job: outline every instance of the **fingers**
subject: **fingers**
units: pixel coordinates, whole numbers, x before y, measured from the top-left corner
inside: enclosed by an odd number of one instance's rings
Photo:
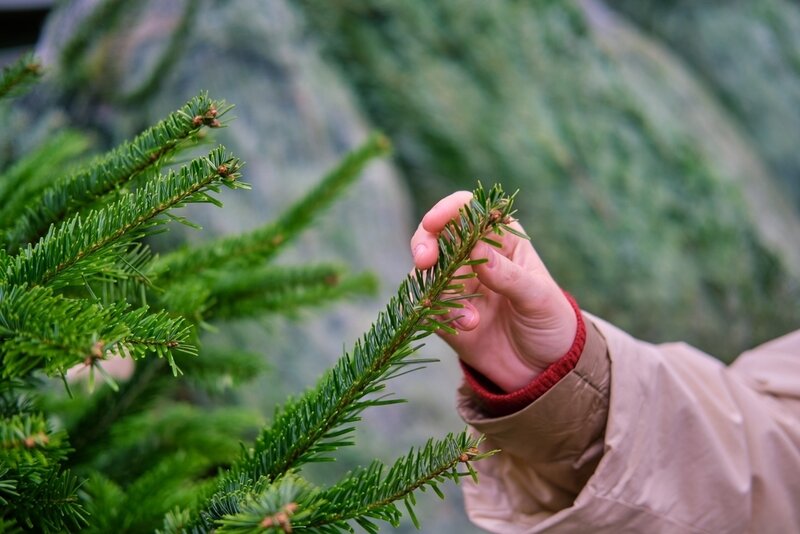
[[[467,301],[461,301],[464,307],[460,309],[455,309],[448,315],[454,318],[452,325],[458,330],[465,331],[470,331],[475,329],[480,322],[480,315],[476,307],[471,303]]]
[[[426,213],[411,240],[411,249],[415,265],[418,269],[426,269],[432,267],[438,259],[438,235],[444,228],[448,221],[458,216],[458,210],[472,199],[472,193],[465,191],[458,191],[442,199]]]
[[[441,315],[437,315],[437,319],[446,322],[458,330],[463,331],[470,331],[475,329],[478,325],[480,321],[480,313],[475,304],[465,299],[458,301],[464,308],[452,308],[445,314]],[[440,297],[444,298],[459,295],[478,293],[480,283],[476,276],[474,277],[451,281],[451,286],[459,286],[444,292]],[[454,272],[454,276],[464,275],[472,272],[471,266],[463,266]],[[438,333],[444,337],[451,337],[445,332],[439,329]]]
[[[421,222],[418,228],[412,237],[411,242],[411,249],[415,267],[422,269],[426,269],[432,267],[436,262],[438,258],[438,249],[437,234],[425,231]]]
[[[538,271],[510,259],[493,247],[485,243],[481,243],[472,250],[471,259],[487,258],[488,262],[472,266],[478,276],[479,281],[490,290],[508,299],[511,304],[520,311],[534,312],[541,311],[539,307],[547,293],[557,287],[545,270]]]
[[[458,216],[459,209],[466,204],[472,199],[472,193],[468,191],[457,191],[440,200],[437,204],[426,213],[422,220],[421,226],[428,232],[435,234],[441,232],[449,221]]]
[[[457,352],[461,353],[469,350],[469,348],[474,342],[475,336],[480,335],[477,329],[481,321],[481,316],[479,311],[470,301],[462,301],[464,307],[460,309],[453,309],[446,315],[440,316],[440,320],[448,321],[449,326],[456,329],[457,333],[449,333],[441,329],[437,330],[437,335],[447,343]]]

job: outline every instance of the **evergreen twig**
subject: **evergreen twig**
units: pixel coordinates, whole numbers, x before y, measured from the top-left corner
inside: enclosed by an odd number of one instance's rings
[[[472,437],[467,431],[456,435],[450,434],[440,441],[429,440],[423,448],[411,451],[399,459],[389,468],[377,461],[350,474],[334,486],[325,490],[292,492],[280,489],[284,484],[299,485],[290,477],[277,483],[278,491],[272,488],[251,497],[243,505],[240,513],[223,517],[217,532],[244,534],[262,532],[265,526],[273,526],[284,531],[339,532],[352,532],[351,522],[355,522],[369,533],[378,533],[379,527],[372,520],[385,521],[395,527],[399,526],[402,513],[396,502],[403,501],[407,512],[416,526],[420,526],[413,511],[415,490],[430,488],[441,498],[445,498],[438,485],[447,480],[458,482],[463,475],[475,475],[468,462],[479,460],[492,453],[479,453],[477,447],[482,439]],[[466,471],[460,471],[459,466],[466,466]]]
[[[0,75],[0,100],[20,93],[37,80],[42,74],[42,70],[40,62],[31,54],[25,54],[6,68],[5,67]]]
[[[219,268],[224,265],[234,265],[251,262],[262,262],[274,256],[282,247],[310,224],[319,213],[330,205],[358,176],[368,162],[377,157],[388,153],[390,146],[388,139],[380,134],[374,134],[362,145],[350,153],[312,189],[273,222],[255,230],[238,236],[221,238],[199,246],[187,246],[161,257],[153,268],[162,281],[184,277],[186,273]]]
[[[9,249],[35,241],[45,233],[52,224],[62,221],[67,215],[92,205],[105,195],[122,187],[138,176],[148,171],[154,173],[180,149],[192,143],[202,126],[215,127],[221,126],[220,117],[231,108],[222,101],[212,100],[204,93],[189,101],[183,107],[130,141],[98,158],[79,172],[61,180],[40,194],[38,199],[30,203],[22,216],[15,217],[1,211],[0,222],[6,224],[13,223],[5,238]]]
[[[318,306],[335,299],[351,295],[373,294],[378,286],[374,275],[367,273],[348,276],[342,266],[323,264],[310,266],[275,267],[271,266],[242,267],[236,270],[235,277],[226,271],[214,271],[185,282],[172,285],[162,299],[168,308],[190,317],[202,317],[202,320],[221,319],[227,320],[276,312],[290,313],[300,307],[312,305]]]
[[[51,229],[34,247],[30,245],[9,261],[5,273],[0,273],[0,281],[13,285],[47,285],[56,287],[84,283],[86,272],[110,271],[116,260],[116,252],[129,246],[149,229],[166,221],[158,217],[168,210],[180,207],[188,203],[208,202],[220,204],[210,193],[219,191],[220,186],[247,187],[236,182],[242,162],[226,154],[224,147],[218,147],[206,157],[197,159],[177,172],[171,171],[159,181],[150,181],[135,192],[97,210],[90,211],[86,216],[76,215]]]
[[[34,412],[14,415],[0,420],[0,466],[12,466],[18,471],[24,471],[24,475],[38,482],[42,476],[59,464],[66,456],[69,446],[66,440],[66,433],[62,431],[53,432],[44,414],[40,412]]]
[[[53,469],[40,482],[24,478],[17,481],[16,491],[20,494],[21,498],[15,499],[14,504],[8,511],[10,515],[15,521],[16,525],[22,526],[28,532],[32,531],[53,534],[78,530],[88,523],[88,515],[78,496],[78,490],[81,484],[77,477],[68,471],[60,471]]]
[[[398,291],[370,329],[355,345],[352,353],[344,355],[311,391],[276,412],[272,425],[264,430],[252,449],[243,453],[242,457],[221,482],[219,487],[201,515],[205,527],[210,528],[220,517],[238,513],[241,493],[261,479],[274,480],[308,462],[327,461],[329,451],[351,444],[350,437],[360,413],[368,407],[393,403],[398,401],[384,398],[366,398],[385,388],[385,380],[394,375],[398,368],[414,363],[410,358],[417,348],[413,344],[440,329],[455,332],[440,316],[460,300],[472,296],[457,293],[458,284],[452,284],[451,279],[460,267],[481,263],[486,260],[470,260],[470,252],[479,241],[495,242],[485,237],[488,232],[503,233],[512,214],[513,196],[507,196],[497,184],[488,191],[478,186],[470,204],[461,209],[458,217],[448,223],[439,240],[440,254],[436,265],[424,272],[417,270],[405,279]]]
[[[110,354],[128,355],[137,359],[152,351],[168,360],[175,370],[171,350],[193,353],[195,349],[189,342],[192,331],[182,318],[170,318],[163,312],[148,315],[147,308],[128,310],[125,302],[106,307],[82,299],[69,299],[53,293],[49,288],[34,288],[26,290],[25,286],[6,289],[0,285],[0,378],[25,378],[37,369],[51,375],[63,374],[70,367],[82,363],[90,367]]]

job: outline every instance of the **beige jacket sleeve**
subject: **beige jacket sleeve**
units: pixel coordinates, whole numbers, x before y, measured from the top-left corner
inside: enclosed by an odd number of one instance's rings
[[[605,322],[587,315],[587,342],[576,368],[535,402],[519,412],[498,419],[485,416],[465,385],[459,393],[459,413],[476,431],[487,435],[484,449],[500,448],[503,452],[476,463],[480,484],[464,483],[468,515],[477,525],[496,533],[580,532],[607,533],[639,532],[654,533],[765,533],[800,532],[800,330],[746,353],[729,367],[685,344],[652,345],[635,339]]]

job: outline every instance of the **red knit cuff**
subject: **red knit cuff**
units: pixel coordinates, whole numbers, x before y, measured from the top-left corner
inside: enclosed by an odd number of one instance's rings
[[[564,292],[575,312],[577,320],[576,334],[571,347],[565,355],[553,363],[537,376],[527,385],[520,389],[507,393],[483,375],[466,364],[461,362],[466,381],[474,392],[486,411],[494,416],[508,415],[525,407],[537,399],[571,371],[576,366],[584,347],[586,339],[586,327],[579,306],[573,297],[569,293]]]

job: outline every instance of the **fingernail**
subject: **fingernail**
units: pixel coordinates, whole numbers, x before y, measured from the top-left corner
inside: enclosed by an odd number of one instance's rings
[[[474,318],[474,312],[467,307],[460,310],[460,315],[454,322],[457,327],[463,329],[469,328]]]
[[[413,255],[415,259],[417,258],[427,250],[427,246],[424,244],[419,244],[414,248],[413,253]]]

